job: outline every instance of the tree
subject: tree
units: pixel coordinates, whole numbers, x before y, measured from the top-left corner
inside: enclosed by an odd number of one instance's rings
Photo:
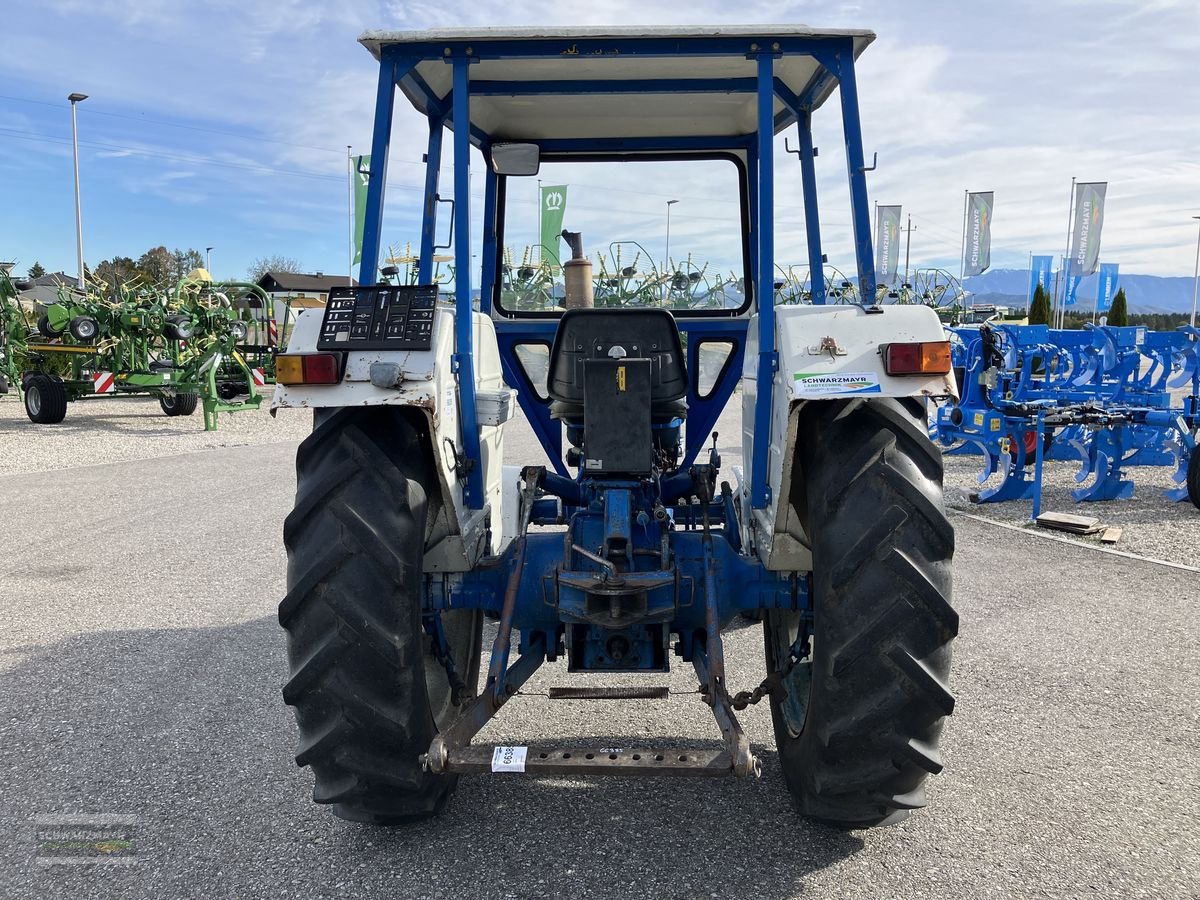
[[[89,280],[97,280],[105,283],[109,293],[117,293],[124,286],[130,286],[137,281],[144,280],[144,275],[131,257],[115,256],[110,260],[102,260],[89,274]]]
[[[1107,324],[1115,326],[1125,326],[1129,324],[1129,318],[1127,306],[1127,302],[1124,290],[1119,288],[1113,300],[1112,305],[1107,315]]]
[[[46,274],[43,266],[37,260],[28,271],[28,277],[32,279],[41,277]]]
[[[174,276],[176,269],[176,263],[175,256],[164,245],[147,250],[137,261],[136,266],[144,275],[147,281],[152,285],[158,287],[165,287],[177,280]]]
[[[1033,300],[1030,308],[1028,321],[1029,325],[1040,324],[1049,324],[1051,313],[1050,301],[1042,285],[1038,284],[1036,288]]]
[[[173,254],[175,281],[181,280],[191,271],[204,265],[204,259],[200,252],[193,248],[183,251],[177,248]]]
[[[255,259],[248,270],[247,274],[249,282],[256,283],[268,272],[277,273],[298,273],[304,271],[301,263],[296,259],[277,254]]]

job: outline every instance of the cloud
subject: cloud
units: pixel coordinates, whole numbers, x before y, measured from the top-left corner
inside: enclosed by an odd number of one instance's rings
[[[265,227],[280,241],[292,239],[330,270],[343,255],[346,144],[368,153],[375,92],[376,64],[354,40],[366,27],[437,28],[453,26],[720,23],[785,21],[874,27],[881,37],[863,56],[858,71],[867,156],[879,151],[879,168],[867,176],[872,199],[900,203],[913,215],[913,260],[957,266],[964,190],[996,190],[995,263],[1023,265],[1030,251],[1061,253],[1071,176],[1111,182],[1103,247],[1126,271],[1191,272],[1200,186],[1194,147],[1200,145],[1200,82],[1190,69],[1200,54],[1200,8],[1191,0],[1025,0],[993,5],[883,2],[719,3],[714,0],[649,5],[626,0],[582,7],[523,0],[454,3],[352,0],[338,5],[299,0],[49,0],[6,9],[7,46],[0,67],[6,93],[57,104],[55,109],[31,106],[21,122],[4,100],[5,127],[26,133],[0,141],[0,168],[41,178],[42,190],[17,199],[46,221],[19,239],[59,244],[69,265],[71,248],[58,219],[72,202],[62,166],[71,154],[64,93],[77,88],[93,95],[79,110],[88,198],[122,211],[112,222],[161,217],[186,203],[179,232],[218,233],[253,257]],[[853,255],[837,97],[816,118],[825,249],[848,269]],[[421,179],[426,127],[400,100],[389,168],[388,238],[397,244],[415,238],[415,190]],[[806,259],[798,166],[779,149],[779,258]],[[627,213],[626,230],[658,241],[660,196],[688,190],[686,179],[662,178],[644,196],[613,194],[612,217]],[[672,240],[703,242],[705,218],[680,209]],[[105,192],[100,176],[123,186],[143,181],[159,188]],[[720,217],[715,198],[708,214]]]

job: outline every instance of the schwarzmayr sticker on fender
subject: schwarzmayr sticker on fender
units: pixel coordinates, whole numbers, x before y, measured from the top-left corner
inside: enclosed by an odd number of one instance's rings
[[[874,394],[881,392],[881,386],[875,373],[866,372],[844,373],[805,373],[801,372],[794,375],[795,394],[802,395]]]

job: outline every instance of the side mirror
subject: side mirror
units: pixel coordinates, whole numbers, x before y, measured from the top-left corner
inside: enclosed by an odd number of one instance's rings
[[[502,143],[493,145],[491,149],[491,164],[494,172],[500,175],[511,176],[533,176],[538,174],[540,163],[540,147],[535,143]]]

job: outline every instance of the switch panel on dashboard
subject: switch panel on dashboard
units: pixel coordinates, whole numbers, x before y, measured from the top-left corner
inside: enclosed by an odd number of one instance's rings
[[[347,286],[331,288],[317,345],[317,350],[431,350],[432,333],[438,290],[438,285],[397,286],[383,284],[370,286]]]

